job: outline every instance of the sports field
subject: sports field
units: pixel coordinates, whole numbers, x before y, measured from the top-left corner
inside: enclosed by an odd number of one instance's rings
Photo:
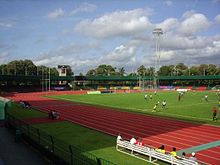
[[[216,93],[212,92],[188,92],[178,101],[178,93],[173,91],[174,92],[157,92],[156,96],[153,92],[135,93],[103,94],[99,95],[77,94],[71,94],[55,95],[50,95],[46,97],[42,97],[42,94],[18,94],[13,96],[12,99],[16,101],[21,100],[27,100],[36,108],[42,111],[47,112],[51,110],[55,110],[59,112],[62,118],[71,122],[115,136],[119,133],[121,133],[122,137],[128,139],[133,136],[142,137],[145,143],[150,146],[157,147],[163,144],[166,146],[166,150],[169,151],[175,146],[180,153],[184,150],[188,155],[193,151],[197,152],[197,158],[213,165],[220,162],[220,148],[219,144],[220,134],[219,136],[220,127],[210,126],[205,124],[212,124],[219,125],[219,121],[212,121],[212,110],[213,106],[217,106],[218,100]],[[89,152],[91,152],[101,157],[119,164],[134,164],[132,160],[119,154],[115,149],[114,138],[110,142],[106,141],[105,145],[110,146],[109,151],[106,147],[102,147],[103,142],[101,142],[99,148]],[[66,125],[61,123],[49,124],[40,126],[38,127],[58,137],[63,138],[72,143],[70,136],[74,136],[69,133],[75,130],[70,124]],[[105,139],[104,136],[97,141],[92,135],[91,139],[85,138],[85,144],[97,146],[91,143],[99,143],[100,139]],[[162,117],[160,116],[169,116],[173,118],[188,120],[197,122],[196,124]],[[161,102],[165,99],[167,103],[167,107],[164,109],[161,108]],[[143,96],[147,93],[148,95],[152,94],[152,99],[148,98],[146,101]],[[159,102],[156,112],[152,112],[153,106]],[[203,100],[206,93],[208,96],[208,101]],[[126,112],[120,112],[122,111],[132,111],[132,113]],[[86,105],[81,103],[88,103]],[[83,130],[82,133],[87,131]],[[53,99],[55,98],[61,101]],[[94,106],[89,104],[94,104]]]
[[[50,97],[67,101],[71,101],[89,104],[95,105],[104,106],[115,108],[125,111],[131,111],[139,113],[143,113],[157,115],[174,117],[174,118],[190,120],[194,121],[207,122],[211,124],[219,124],[219,122],[212,122],[212,111],[213,107],[218,107],[218,95],[214,92],[186,92],[182,98],[178,101],[178,92],[174,91],[170,92],[166,91],[164,92],[156,92],[156,96],[154,92],[129,93],[122,93],[94,95],[82,94],[84,95],[64,95],[48,96]],[[162,108],[162,100],[166,100],[167,103],[166,108]],[[154,105],[159,102],[156,112],[152,112]],[[208,97],[208,101],[205,101],[204,97],[207,93]],[[147,100],[143,97],[147,94]],[[150,95],[152,95],[152,99],[150,99]]]

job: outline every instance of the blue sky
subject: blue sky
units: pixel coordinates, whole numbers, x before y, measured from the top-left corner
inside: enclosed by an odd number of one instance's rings
[[[55,0],[51,1],[47,0],[0,0],[0,64],[8,63],[13,60],[30,59],[37,65],[44,65],[54,67],[60,64],[67,64],[71,66],[75,74],[84,73],[90,69],[95,68],[101,64],[108,64],[118,68],[124,67],[127,72],[135,71],[141,64],[147,67],[154,66],[155,60],[155,39],[152,34],[153,28],[162,28],[164,33],[160,39],[160,66],[182,62],[190,66],[206,63],[220,64],[220,0],[118,0],[90,0],[86,1],[74,0]]]

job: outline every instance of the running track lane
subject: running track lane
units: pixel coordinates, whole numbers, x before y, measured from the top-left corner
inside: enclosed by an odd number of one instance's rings
[[[92,106],[84,105],[80,105],[73,103],[62,101],[58,101],[51,99],[45,98],[41,98],[39,93],[35,95],[31,94],[16,94],[12,99],[17,101],[20,100],[27,100],[34,106],[46,112],[52,110],[56,110],[61,113],[62,117],[72,122],[86,126],[115,136],[120,132],[124,138],[130,139],[133,135],[137,136],[142,137],[145,143],[150,145],[154,147],[157,147],[164,143],[165,147],[169,152],[174,145],[178,150],[187,148],[211,142],[220,139],[220,127],[217,127],[205,125],[201,125],[184,122],[156,117],[142,115],[125,112],[121,112],[105,108],[100,108]],[[220,164],[220,146],[209,149],[197,152],[197,158],[202,161],[215,165]]]

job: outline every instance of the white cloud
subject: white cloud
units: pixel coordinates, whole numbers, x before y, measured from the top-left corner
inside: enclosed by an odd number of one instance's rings
[[[111,60],[109,61],[122,62],[127,62],[131,60],[133,56],[135,56],[136,51],[136,47],[132,46],[127,46],[121,45],[117,47],[111,52],[112,53],[107,54],[107,56],[103,58],[107,61]]]
[[[83,3],[82,5],[75,9],[70,12],[70,15],[74,15],[81,12],[92,12],[96,10],[97,6],[93,4],[87,3]]]
[[[47,17],[50,19],[55,19],[64,15],[64,10],[60,8],[58,9],[56,9],[48,14]]]
[[[4,28],[10,28],[14,26],[16,24],[17,20],[18,19],[12,18],[6,18],[4,19],[0,19],[0,29],[1,27]]]
[[[195,14],[197,13],[193,10],[190,10],[186,11],[184,14],[183,12],[182,18],[185,19],[186,19],[194,15]]]
[[[138,33],[143,32],[152,28],[152,25],[148,19],[146,11],[142,9],[134,9],[136,10],[122,11],[118,11],[104,15],[104,16],[97,18],[93,20],[85,20],[79,23],[75,28],[76,31],[92,37],[103,38],[119,36],[130,36]]]
[[[218,14],[215,18],[215,22],[219,24],[220,24],[220,14]]]
[[[164,1],[164,4],[168,6],[172,6],[172,4],[173,4],[171,0],[168,0]]]
[[[192,13],[186,13],[182,16],[185,18],[180,24],[180,27],[178,29],[179,32],[186,35],[191,35],[202,30],[205,30],[210,27],[211,23],[208,20],[205,15],[198,13],[194,13],[190,12]]]
[[[172,30],[177,27],[179,23],[177,19],[175,18],[169,18],[165,20],[161,23],[156,26],[163,29],[162,30],[166,32],[167,31]]]
[[[13,26],[13,24],[12,23],[0,22],[0,27],[2,27],[9,28]]]
[[[161,51],[160,54],[160,59],[163,60],[169,60],[173,59],[176,53],[174,52],[176,51],[170,50],[168,51]]]
[[[147,67],[154,66],[155,60],[155,47],[152,33],[153,27],[159,27],[163,29],[164,33],[161,39],[161,65],[175,64],[181,62],[188,64],[194,64],[210,62],[211,63],[217,63],[216,57],[218,57],[220,53],[220,35],[210,36],[197,35],[197,33],[207,29],[211,26],[211,23],[205,15],[191,10],[184,13],[180,19],[174,18],[168,18],[156,24],[151,23],[148,18],[149,12],[143,9],[134,9],[136,10],[122,11],[117,11],[105,14],[104,15],[94,19],[83,20],[79,24],[75,26],[75,32],[79,32],[90,37],[94,37],[91,41],[87,38],[87,44],[78,44],[76,43],[65,46],[44,54],[38,62],[38,64],[56,65],[61,64],[69,64],[75,73],[86,72],[90,69],[95,68],[101,64],[108,64],[114,67],[125,67],[126,71],[134,71],[142,64]],[[84,10],[81,8],[75,10],[72,14],[76,14],[80,12],[89,12],[90,10]],[[216,23],[220,16],[219,14],[215,19]],[[112,46],[118,43],[121,43],[117,46]],[[93,43],[89,43],[92,41],[96,41]],[[123,38],[116,38],[118,37],[125,37]],[[99,40],[104,38],[106,40]]]
[[[177,50],[178,49],[190,49],[192,48],[201,49],[209,45],[213,45],[212,41],[213,41],[214,38],[204,37],[189,37],[176,34],[170,33],[166,33],[168,34],[164,34],[163,39],[161,41],[161,47],[166,48],[166,50],[173,49]]]

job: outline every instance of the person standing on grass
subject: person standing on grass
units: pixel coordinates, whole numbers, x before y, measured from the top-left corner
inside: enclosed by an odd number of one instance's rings
[[[166,107],[166,100],[163,100],[162,104],[162,108],[165,109]]]
[[[179,92],[178,97],[178,101],[180,101],[181,100],[181,96]]]
[[[152,112],[156,112],[157,107],[157,103],[156,103],[153,108]]]
[[[146,94],[145,93],[144,99],[147,100],[148,95]]]
[[[205,97],[205,101],[208,102],[208,95],[206,93]]]
[[[215,121],[216,120],[217,122],[217,107],[214,107],[213,110],[213,121]]]

